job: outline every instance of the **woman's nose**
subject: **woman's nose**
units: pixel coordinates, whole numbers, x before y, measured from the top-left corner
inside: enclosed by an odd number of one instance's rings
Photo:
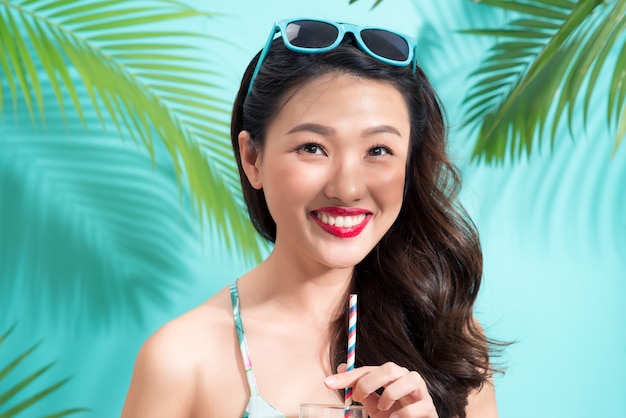
[[[366,181],[361,168],[359,162],[353,159],[338,160],[333,163],[333,168],[329,176],[325,189],[325,194],[330,198],[335,199],[347,204],[362,199],[366,191]]]

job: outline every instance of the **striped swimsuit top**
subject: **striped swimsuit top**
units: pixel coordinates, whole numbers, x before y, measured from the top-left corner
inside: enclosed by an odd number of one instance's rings
[[[233,311],[233,315],[242,357],[250,393],[250,397],[246,408],[242,418],[285,418],[285,415],[279,412],[273,407],[260,395],[255,379],[248,349],[242,324],[239,305],[239,297],[238,293],[237,282],[230,285],[230,292]]]

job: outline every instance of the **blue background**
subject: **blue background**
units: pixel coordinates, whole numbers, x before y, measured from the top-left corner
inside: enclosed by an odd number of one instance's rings
[[[467,0],[387,0],[371,11],[373,0],[348,5],[348,0],[192,2],[187,3],[221,15],[196,24],[195,30],[222,38],[198,45],[214,64],[222,98],[232,101],[247,62],[262,47],[273,20],[283,17],[310,16],[391,27],[419,39],[419,62],[431,78],[448,110],[452,158],[462,168],[464,183],[463,202],[480,230],[485,260],[484,282],[475,312],[491,337],[516,341],[502,356],[508,372],[495,378],[501,417],[626,417],[626,201],[626,150],[623,146],[612,159],[613,133],[607,128],[605,96],[595,95],[587,127],[575,116],[572,136],[563,126],[553,144],[537,147],[530,157],[492,167],[469,162],[474,136],[462,123],[462,98],[470,84],[468,78],[494,39],[458,34],[458,29],[502,25],[508,16]],[[16,322],[16,330],[0,348],[0,368],[37,341],[43,344],[0,384],[13,384],[37,367],[54,360],[57,364],[39,380],[42,387],[70,375],[73,380],[23,416],[40,416],[60,408],[82,406],[91,410],[76,416],[113,417],[120,414],[137,352],[143,341],[162,324],[202,302],[250,267],[236,252],[225,248],[212,232],[210,220],[202,230],[184,189],[181,197],[169,157],[160,151],[153,166],[145,149],[119,139],[115,129],[102,130],[92,113],[87,115],[89,130],[85,133],[75,115],[68,113],[67,128],[53,105],[49,107],[47,129],[31,124],[22,103],[14,111],[6,101],[0,126],[0,333]],[[114,257],[126,250],[102,248],[86,248],[69,236],[67,215],[80,220],[80,234],[101,236],[112,232],[101,227],[123,207],[132,204],[145,214],[142,229],[127,224],[126,248],[139,255],[132,259]],[[163,261],[153,246],[176,246],[175,256]],[[89,201],[84,210],[59,211],[70,200]],[[140,195],[139,203],[109,198],[119,196]],[[47,96],[51,105],[55,101],[48,85]],[[104,180],[121,180],[113,186]],[[153,224],[145,213],[155,214]],[[154,232],[145,229],[157,223]]]

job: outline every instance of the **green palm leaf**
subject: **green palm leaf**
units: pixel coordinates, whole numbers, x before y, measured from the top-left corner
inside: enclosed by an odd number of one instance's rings
[[[65,378],[51,384],[41,389],[33,389],[29,395],[24,399],[19,400],[10,405],[10,401],[24,391],[28,391],[34,382],[52,367],[55,363],[50,363],[25,376],[18,382],[12,385],[7,389],[0,392],[0,418],[10,418],[16,416],[35,405],[37,402],[47,397],[67,383],[71,378]],[[6,365],[0,365],[0,384],[6,379],[7,375],[20,365],[23,365],[25,361],[39,345],[39,342],[23,352]],[[48,415],[48,417],[62,417],[71,415],[78,412],[87,411],[85,408],[70,408]],[[5,332],[0,338],[0,351],[2,348],[2,344],[15,329],[15,324]]]
[[[379,5],[384,0],[375,0],[374,4],[372,5],[371,9],[373,9]],[[349,4],[352,4],[357,2],[359,0],[349,0]]]
[[[480,129],[472,158],[489,162],[502,162],[508,154],[512,159],[531,153],[536,136],[540,142],[547,135],[554,139],[560,121],[565,118],[572,133],[574,129],[574,110],[578,104],[583,106],[584,123],[587,117],[596,82],[608,69],[609,62],[614,65],[607,103],[609,127],[617,125],[614,154],[626,133],[624,118],[626,114],[626,64],[624,43],[626,36],[626,2],[618,0],[587,0],[578,2],[569,0],[479,0],[483,3],[511,11],[516,17],[502,29],[483,29],[462,31],[471,34],[494,36],[501,38],[491,49],[479,69],[472,75],[475,81],[465,97],[466,122]]]
[[[0,91],[0,107],[9,95],[16,110],[19,96],[23,98],[33,123],[38,120],[49,124],[45,111],[42,84],[44,78],[50,83],[63,117],[67,118],[67,107],[70,102],[86,127],[85,112],[93,107],[103,127],[110,121],[122,135],[127,135],[154,155],[154,140],[162,142],[170,155],[178,178],[185,181],[190,189],[198,216],[201,220],[208,215],[227,249],[240,250],[245,259],[251,261],[261,259],[262,244],[243,211],[228,132],[229,104],[216,97],[216,86],[210,82],[215,75],[204,69],[211,65],[199,57],[207,52],[189,54],[195,42],[209,37],[189,31],[168,31],[168,22],[184,19],[200,19],[212,16],[173,0],[161,0],[147,5],[134,2],[62,0],[53,1],[43,0],[10,1],[0,0],[0,67],[9,89]],[[86,88],[89,103],[84,103],[76,92],[81,85]],[[74,70],[78,74],[79,84],[74,76]]]
[[[141,323],[149,302],[164,308],[176,288],[194,276],[189,266],[198,255],[192,246],[197,245],[197,235],[188,208],[187,193],[178,196],[175,174],[162,144],[155,144],[157,170],[149,164],[145,155],[130,144],[121,143],[115,134],[98,132],[97,117],[90,111],[86,115],[89,134],[65,127],[58,122],[50,124],[45,136],[28,125],[28,115],[19,112],[15,127],[6,126],[0,139],[0,222],[3,226],[0,230],[0,295],[22,295],[16,298],[7,296],[0,310],[6,314],[28,307],[28,311],[42,319],[47,318],[82,326],[120,326]],[[49,83],[44,83],[44,98],[54,98]],[[60,111],[49,104],[45,111],[58,119]],[[83,97],[84,86],[76,90]],[[59,309],[59,301],[64,301],[63,309]],[[78,122],[76,116],[68,122]]]

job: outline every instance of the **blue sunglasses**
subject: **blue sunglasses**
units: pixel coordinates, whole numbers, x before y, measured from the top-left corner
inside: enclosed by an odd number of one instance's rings
[[[410,63],[414,74],[416,70],[416,44],[413,39],[405,35],[385,29],[373,27],[362,27],[345,23],[339,23],[317,19],[307,19],[298,18],[277,21],[274,26],[258,60],[249,85],[248,94],[251,90],[261,66],[266,58],[277,31],[281,33],[285,46],[295,52],[312,54],[325,52],[336,48],[344,38],[347,32],[353,34],[358,48],[374,58],[389,65],[400,66],[408,66]]]

